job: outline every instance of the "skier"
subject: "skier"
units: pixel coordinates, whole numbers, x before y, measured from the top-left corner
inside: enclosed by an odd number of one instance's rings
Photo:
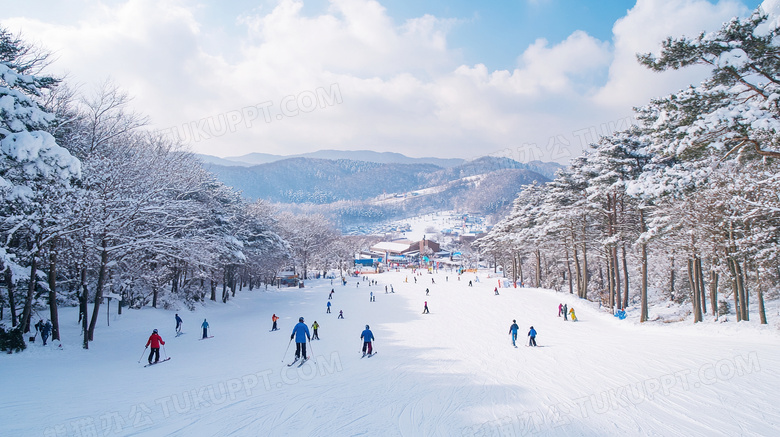
[[[529,338],[529,346],[533,346],[536,347],[537,345],[535,339],[537,333],[533,327],[532,325],[528,334]]]
[[[330,293],[329,292],[329,296],[328,299],[331,300],[332,300],[333,292],[334,294],[334,289],[332,289]]]
[[[430,295],[429,294],[429,290],[430,289],[426,288],[426,296]]]
[[[391,283],[390,288],[390,293],[394,293],[393,285]]]
[[[331,313],[331,303],[329,300],[327,303],[327,308],[326,313]]]
[[[370,302],[373,302],[374,301],[373,292],[372,290],[370,293]]]
[[[432,284],[435,284],[435,282],[434,278],[431,278],[432,282]]]
[[[563,309],[563,313],[564,321],[567,321],[567,313],[568,307],[567,309],[567,304],[564,304]]]
[[[204,339],[208,337],[207,333],[208,333],[209,324],[208,323],[206,319],[204,317],[204,321],[202,324],[203,334],[202,339]]]
[[[277,322],[279,319],[279,317],[275,315],[275,312],[272,316],[272,323],[273,323],[271,332],[279,329],[277,326]]]
[[[429,314],[429,310],[427,305],[427,301],[425,301],[424,304],[424,309],[423,314]]]
[[[512,343],[514,347],[518,347],[516,345],[516,341],[518,333],[519,327],[516,322],[517,321],[513,319],[513,323],[510,327],[509,333],[512,335]]]
[[[471,287],[473,287],[473,284],[471,280],[469,280],[468,286]]]
[[[575,312],[573,308],[570,308],[569,311],[571,318],[571,320],[576,322],[577,320],[577,316],[576,318]]]
[[[48,319],[41,330],[41,334],[44,347],[47,343],[47,340],[51,332],[52,328],[52,326],[49,320]]]
[[[339,313],[338,319],[344,319],[343,314],[343,310],[340,310]]]
[[[385,289],[385,294],[388,294],[388,287],[386,284]]]
[[[145,347],[149,347],[151,344],[151,350],[148,359],[148,363],[152,365],[152,358],[155,358],[154,362],[156,363],[159,362],[159,354],[160,344],[164,345],[165,343],[158,333],[158,329],[154,329],[152,333],[147,342]]]
[[[314,322],[312,325],[313,332],[312,336],[312,340],[313,339],[319,340],[318,331],[319,326],[316,320]]]
[[[367,355],[372,355],[372,343],[371,343],[374,338],[373,334],[370,330],[367,324],[364,331],[362,332],[360,337],[363,341],[363,349],[362,347],[363,357]]]
[[[294,337],[296,345],[295,361],[298,361],[302,356],[304,361],[308,359],[306,355],[306,340],[311,340],[309,330],[304,322],[304,318],[300,316],[298,324],[296,324],[292,332],[291,337],[291,341]]]
[[[499,295],[498,287],[495,287],[494,289],[494,293],[495,295]]]
[[[179,314],[175,314],[175,316],[176,328],[175,328],[177,336],[181,334],[182,320],[178,315]]]
[[[558,311],[558,317],[562,317],[561,316],[563,309],[563,304],[561,304],[563,303],[559,304]]]

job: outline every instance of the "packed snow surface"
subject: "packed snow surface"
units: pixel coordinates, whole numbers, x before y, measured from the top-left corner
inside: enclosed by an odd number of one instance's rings
[[[305,288],[240,291],[227,304],[208,302],[193,311],[152,309],[116,311],[116,301],[112,303],[109,327],[104,306],[95,340],[86,352],[80,346],[76,309],[61,309],[63,341],[43,346],[39,337],[24,353],[0,356],[0,436],[456,436],[485,435],[596,436],[780,436],[780,346],[776,311],[770,314],[770,325],[705,322],[700,324],[653,322],[641,325],[630,318],[621,320],[569,294],[530,288],[502,288],[494,295],[498,280],[487,273],[457,275],[451,272],[423,273],[415,285],[411,271],[368,275],[380,284],[371,286],[361,278],[349,278],[346,286],[328,279],[307,281]],[[301,315],[308,325],[318,321],[320,340],[309,345],[310,361],[288,368],[296,345],[289,346],[291,330]],[[144,345],[155,327],[166,343],[160,355],[172,360],[146,368]],[[374,334],[376,356],[362,359],[360,334],[368,323]],[[577,323],[557,316],[560,302],[576,309]],[[514,318],[521,328],[515,349],[508,332]],[[528,329],[535,326],[539,347],[526,347]],[[176,338],[174,312],[184,319],[184,334]],[[213,337],[202,341],[200,324],[207,318]],[[280,317],[279,331],[269,332],[273,313]],[[335,289],[331,314],[325,313],[330,289]],[[426,300],[431,314],[421,314]]]

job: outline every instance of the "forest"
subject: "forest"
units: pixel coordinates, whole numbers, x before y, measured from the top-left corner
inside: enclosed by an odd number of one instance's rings
[[[766,323],[765,301],[777,298],[780,279],[780,185],[780,48],[775,43],[777,28],[770,28],[767,17],[756,11],[749,19],[733,19],[716,32],[699,34],[696,38],[667,38],[659,55],[639,54],[638,62],[657,72],[706,64],[712,72],[704,83],[655,100],[635,110],[640,124],[600,139],[546,185],[528,185],[515,201],[512,212],[479,242],[481,250],[512,274],[517,282],[567,291],[584,299],[598,301],[614,312],[633,306],[640,309],[640,321],[648,321],[648,306],[671,301],[689,304],[694,323],[732,313],[737,321],[749,321],[751,307],[756,310],[762,324]]]

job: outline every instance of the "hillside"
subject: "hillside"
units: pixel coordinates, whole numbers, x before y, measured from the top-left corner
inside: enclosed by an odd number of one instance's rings
[[[6,420],[0,421],[0,434],[10,436],[46,435],[187,436],[330,436],[334,435],[433,436],[533,435],[538,436],[732,435],[775,436],[780,429],[780,406],[776,401],[780,384],[777,315],[765,327],[756,322],[683,324],[637,323],[634,314],[622,321],[566,293],[526,288],[502,288],[499,296],[492,292],[498,281],[487,273],[458,275],[443,271],[434,275],[424,274],[416,285],[405,271],[371,275],[379,284],[370,288],[350,277],[346,287],[323,280],[308,281],[304,289],[242,291],[226,304],[207,302],[192,312],[180,310],[185,335],[174,337],[174,309],[125,310],[120,317],[112,306],[110,328],[101,316],[96,338],[87,351],[81,349],[76,308],[63,308],[63,348],[35,342],[23,353],[2,357],[0,406]],[[320,340],[308,345],[311,359],[301,367],[289,367],[296,346],[289,347],[291,329],[301,315],[307,324],[318,321]],[[158,328],[166,343],[161,353],[172,360],[149,368],[142,367],[148,351],[143,347],[153,328]],[[373,332],[376,356],[362,359],[360,334],[367,323]],[[564,321],[556,315],[559,302],[574,306],[579,322]],[[508,331],[513,319],[520,325],[518,348],[513,347]],[[529,326],[536,328],[539,348],[525,347]],[[199,325],[207,318],[213,338],[201,341]],[[330,288],[335,288],[333,314],[324,314]],[[278,332],[269,332],[273,313],[281,317]],[[384,294],[384,285],[393,285],[394,294]],[[431,314],[420,314],[426,300]],[[337,320],[337,311],[344,310],[344,320]],[[377,302],[369,302],[369,292],[373,291]]]

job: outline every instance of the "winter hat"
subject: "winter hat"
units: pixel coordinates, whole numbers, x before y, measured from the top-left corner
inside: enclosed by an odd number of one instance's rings
[[[369,325],[366,325],[366,329],[369,329]]]
[[[534,329],[532,325],[530,328],[530,329]]]
[[[299,322],[303,322],[304,320],[303,316],[302,318],[301,316],[299,319]]]
[[[513,319],[513,323],[516,323],[516,321],[517,320]]]
[[[155,329],[154,328],[153,333],[158,333],[158,331],[159,330]]]

